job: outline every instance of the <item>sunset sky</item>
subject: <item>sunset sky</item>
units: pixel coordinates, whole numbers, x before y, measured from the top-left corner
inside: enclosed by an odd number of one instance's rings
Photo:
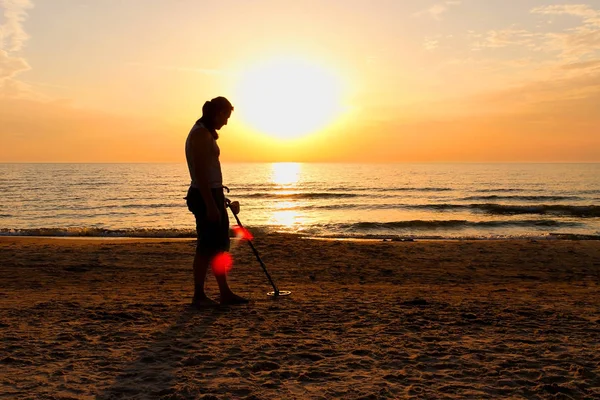
[[[445,162],[600,162],[600,0],[566,1],[530,0],[485,0],[441,1],[415,0],[268,0],[0,0],[0,162],[184,162],[183,143],[205,100],[221,95],[230,99],[236,109],[221,136],[222,161]]]

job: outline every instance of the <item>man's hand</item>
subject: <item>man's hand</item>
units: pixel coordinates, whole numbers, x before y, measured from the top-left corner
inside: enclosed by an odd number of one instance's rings
[[[229,206],[231,210],[234,214],[235,215],[239,214],[240,210],[240,205],[238,201],[234,201],[230,203]]]

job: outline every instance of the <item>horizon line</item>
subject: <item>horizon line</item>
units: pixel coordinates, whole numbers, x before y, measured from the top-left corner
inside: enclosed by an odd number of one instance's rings
[[[385,161],[381,162],[371,161],[222,161],[221,165],[228,164],[375,164],[383,165],[386,164],[600,164],[600,161]],[[186,161],[91,161],[0,161],[0,165],[13,164],[186,164]]]

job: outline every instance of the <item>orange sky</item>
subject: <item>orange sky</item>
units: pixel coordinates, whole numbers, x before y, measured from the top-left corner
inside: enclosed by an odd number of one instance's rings
[[[226,1],[210,5],[195,1],[136,0],[95,2],[70,0],[42,1],[17,0],[0,6],[0,162],[184,162],[183,143],[205,100],[222,94],[237,107],[220,138],[222,161],[441,162],[600,162],[600,37],[600,5],[550,1],[407,1],[403,2],[333,1]]]

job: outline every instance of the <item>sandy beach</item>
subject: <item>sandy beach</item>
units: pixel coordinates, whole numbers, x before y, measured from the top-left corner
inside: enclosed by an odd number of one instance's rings
[[[389,398],[456,399],[461,398],[600,399],[600,241],[532,240],[484,241],[421,241],[407,242],[306,240],[290,235],[264,234],[253,241],[279,287],[292,292],[292,296],[275,300],[264,295],[271,288],[246,243],[236,243],[232,251],[235,263],[230,278],[232,289],[253,300],[250,305],[199,310],[189,309],[194,240],[0,238],[0,399],[370,399]],[[215,299],[218,294],[214,277],[208,277],[208,294]]]

